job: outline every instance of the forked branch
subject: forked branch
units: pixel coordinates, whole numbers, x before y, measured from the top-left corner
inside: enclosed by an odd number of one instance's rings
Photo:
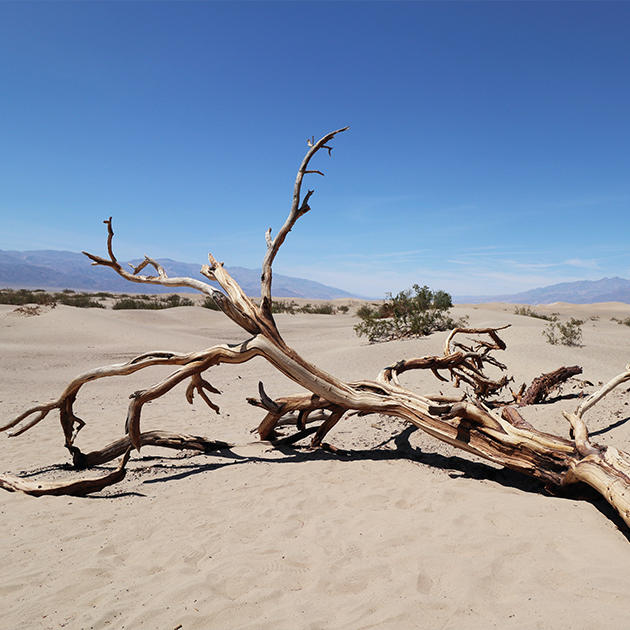
[[[112,217],[103,221],[107,225],[108,233],[107,245],[109,260],[84,251],[82,253],[93,261],[92,265],[106,266],[111,268],[122,277],[131,282],[164,286],[167,287],[185,287],[194,289],[208,295],[212,296],[218,291],[213,287],[204,282],[187,277],[182,277],[170,278],[160,264],[152,258],[145,256],[143,262],[135,268],[131,263],[132,273],[125,270],[115,257],[113,249],[113,234]],[[153,276],[137,275],[148,266],[153,266],[157,272],[158,276]]]

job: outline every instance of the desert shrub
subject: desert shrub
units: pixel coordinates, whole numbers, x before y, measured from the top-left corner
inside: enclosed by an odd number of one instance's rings
[[[426,286],[421,288],[416,284],[411,289],[398,293],[395,297],[388,293],[386,300],[381,305],[374,307],[365,304],[357,310],[357,315],[362,321],[353,327],[358,336],[367,336],[370,342],[383,341],[408,337],[416,337],[429,335],[433,332],[451,329],[463,324],[465,320],[456,321],[451,318],[449,310],[452,306],[452,300],[450,295],[444,291],[434,291]]]
[[[393,338],[392,332],[393,326],[391,320],[380,317],[380,309],[372,308],[367,305],[363,305],[357,312],[357,316],[361,319],[360,323],[354,326],[355,333],[360,337],[365,335],[370,342],[382,341]]]
[[[0,303],[14,305],[37,304],[51,304],[54,300],[52,295],[40,289],[36,290],[16,289],[7,289],[9,288],[0,290]]]
[[[56,293],[52,296],[54,301],[68,306],[83,308],[105,308],[105,306],[91,295],[84,293],[76,293],[70,290],[65,290],[59,293]]]
[[[298,309],[300,312],[310,314],[335,314],[336,310],[334,306],[329,302],[313,306],[309,303]]]
[[[118,300],[113,304],[112,309],[117,310],[132,310],[139,309],[158,310],[168,308],[167,304],[163,302],[155,300],[149,300],[137,299],[126,297]]]
[[[532,310],[530,306],[524,306],[520,307],[516,306],[513,314],[531,317],[549,321],[555,321],[556,318],[554,314],[550,316],[538,313],[536,311]]]
[[[220,309],[216,302],[214,300],[211,296],[206,296],[204,300],[201,305],[202,307],[207,308],[211,310],[219,311]]]
[[[105,308],[105,306],[92,295],[85,293],[77,293],[73,290],[67,289],[54,293],[50,293],[43,290],[9,289],[0,290],[0,303],[20,305],[32,304],[39,305],[52,305],[59,303],[70,306],[85,308]]]
[[[289,301],[279,300],[274,300],[272,304],[272,313],[287,313],[293,315],[298,313],[313,314],[335,314],[338,310],[342,310],[344,313],[348,311],[350,307],[341,307],[337,309],[332,303],[328,302],[317,305],[313,305],[308,303],[301,307],[293,300]]]
[[[378,305],[371,306],[364,304],[357,309],[356,316],[362,319],[368,317],[378,310],[373,307]]]
[[[294,316],[298,310],[298,304],[294,301],[287,302],[283,300],[274,300],[272,303],[272,313],[288,313]]]
[[[182,306],[194,306],[194,302],[192,299],[184,297],[183,298],[177,294],[172,294],[167,297],[163,300],[168,304],[167,308]]]
[[[346,314],[349,310],[349,306],[345,305],[339,305],[341,306],[337,307],[337,311],[343,313],[341,314]]]
[[[140,295],[133,298],[128,296],[122,296],[113,304],[112,309],[117,310],[132,310],[136,309],[159,310],[181,306],[194,306],[194,301],[188,298],[183,298],[175,293],[165,297],[156,295],[152,296],[144,295]]]
[[[551,345],[581,346],[582,336],[582,331],[581,327],[586,321],[572,318],[568,321],[564,325],[556,320],[550,322],[542,333]]]
[[[616,321],[618,324],[623,325],[630,326],[630,317],[627,318],[623,320],[620,320],[615,317],[613,317],[612,316],[611,321]]]

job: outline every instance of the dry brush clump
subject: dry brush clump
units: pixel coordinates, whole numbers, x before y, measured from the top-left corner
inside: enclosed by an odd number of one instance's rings
[[[569,321],[562,323],[555,319],[550,322],[542,333],[551,345],[561,345],[573,347],[578,347],[582,345],[582,326],[586,321],[572,317]]]
[[[586,321],[575,318],[570,318],[570,320],[564,323],[559,322],[559,313],[553,313],[550,315],[540,314],[535,311],[528,305],[515,307],[514,314],[518,315],[531,317],[548,321],[546,328],[542,332],[548,343],[552,345],[581,346],[582,338],[582,326]],[[589,319],[596,321],[600,318],[593,316]]]

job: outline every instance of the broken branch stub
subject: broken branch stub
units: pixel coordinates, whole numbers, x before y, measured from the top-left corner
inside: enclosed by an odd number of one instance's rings
[[[209,395],[219,393],[202,375],[210,368],[223,364],[241,364],[260,356],[307,392],[273,399],[260,384],[258,398],[249,401],[267,412],[257,429],[261,439],[276,440],[275,444],[287,444],[314,433],[311,446],[325,446],[322,439],[349,412],[383,414],[403,419],[443,442],[488,460],[539,479],[551,486],[561,487],[582,481],[590,485],[615,507],[623,519],[630,525],[630,456],[614,448],[591,443],[583,415],[616,386],[630,379],[630,367],[581,404],[573,414],[565,414],[573,429],[574,439],[541,432],[521,417],[515,408],[504,408],[500,414],[489,407],[486,398],[497,394],[510,381],[506,375],[493,379],[485,372],[488,364],[504,372],[506,367],[491,354],[507,347],[499,334],[502,328],[456,329],[447,336],[443,356],[406,359],[384,369],[375,380],[345,382],[306,361],[284,341],[276,326],[271,309],[272,264],[284,240],[299,218],[310,210],[311,190],[302,198],[301,189],[304,176],[316,171],[308,168],[312,158],[322,149],[332,153],[330,143],[345,127],[309,143],[309,149],[299,169],[295,182],[292,205],[287,219],[275,238],[266,233],[267,250],[262,265],[260,306],[248,297],[222,264],[209,255],[209,263],[200,270],[209,280],[218,282],[222,290],[192,278],[171,278],[157,262],[148,257],[130,273],[123,268],[114,255],[112,219],[106,220],[108,259],[86,253],[95,265],[107,266],[130,282],[192,288],[213,297],[222,312],[248,334],[243,343],[223,344],[189,354],[159,351],[145,353],[123,364],[97,368],[76,377],[55,401],[30,408],[0,428],[18,435],[40,423],[55,409],[59,411],[65,443],[79,468],[104,463],[127,451],[119,469],[106,476],[107,484],[122,476],[130,446],[139,450],[143,445],[152,444],[173,448],[189,448],[203,453],[230,445],[194,435],[141,431],[142,406],[172,390],[178,383],[187,382],[186,399],[191,403],[195,393],[218,412]],[[176,369],[167,377],[147,389],[132,394],[125,422],[125,435],[100,451],[83,454],[75,444],[78,431],[86,424],[72,410],[84,384],[113,376],[126,376],[157,365],[170,365]],[[429,368],[438,379],[468,384],[472,391],[461,399],[419,394],[402,386],[399,377],[405,371]],[[99,483],[80,482],[39,484],[35,490],[40,494],[57,494],[64,490],[75,491],[78,483],[81,493],[99,490]],[[29,491],[28,483],[5,474],[0,481],[6,489]],[[278,441],[277,427],[296,424],[295,433]],[[157,271],[155,277],[139,274],[150,265]],[[319,422],[319,426],[307,427],[307,423]]]

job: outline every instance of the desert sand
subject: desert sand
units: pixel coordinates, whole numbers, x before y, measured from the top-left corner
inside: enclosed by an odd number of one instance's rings
[[[246,404],[246,396],[256,396],[259,379],[273,398],[300,390],[259,358],[243,365],[217,367],[205,376],[223,393],[212,398],[222,409],[217,415],[200,400],[189,406],[180,388],[146,408],[142,428],[189,432],[238,444],[233,449],[203,456],[145,447],[132,457],[125,481],[90,497],[35,497],[0,491],[0,627],[10,629],[195,629],[534,628],[611,629],[630,625],[630,532],[606,502],[552,497],[535,481],[476,459],[414,431],[399,420],[373,416],[344,418],[326,440],[349,451],[345,456],[305,448],[274,450],[251,433],[265,413]],[[33,404],[57,397],[72,377],[93,367],[123,362],[147,350],[189,351],[244,339],[244,333],[221,314],[193,306],[156,311],[85,310],[61,306],[32,317],[19,316],[5,305],[0,306],[0,410],[3,423]],[[630,305],[614,304],[540,306],[535,311],[585,318],[583,347],[550,346],[542,335],[546,321],[515,315],[513,304],[455,306],[453,316],[469,315],[471,327],[512,325],[502,333],[508,348],[501,354],[516,387],[563,365],[580,365],[590,386],[571,381],[556,401],[523,409],[523,416],[541,430],[569,435],[561,409],[575,410],[580,392],[590,393],[630,363],[630,328],[610,320],[630,317]],[[282,336],[308,360],[344,379],[374,378],[382,368],[401,359],[441,353],[445,332],[427,338],[371,345],[353,333],[353,315],[277,315]],[[129,394],[160,379],[166,373],[157,368],[137,375],[89,384],[78,399],[77,412],[87,423],[76,443],[86,452],[122,436]],[[45,479],[73,476],[57,418],[52,415],[19,438],[0,437],[1,471]],[[630,388],[622,386],[585,416],[594,441],[630,450]],[[404,374],[403,383],[423,393],[453,391],[430,373]]]

